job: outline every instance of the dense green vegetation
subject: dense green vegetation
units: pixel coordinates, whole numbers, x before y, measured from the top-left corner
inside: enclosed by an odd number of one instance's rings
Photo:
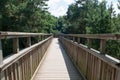
[[[120,33],[120,14],[116,14],[113,7],[113,5],[112,3],[109,7],[105,5],[108,3],[104,0],[102,2],[98,2],[98,0],[76,0],[75,3],[71,4],[68,9],[67,14],[67,15],[59,17],[59,18],[52,16],[47,10],[47,6],[46,1],[49,1],[47,0],[0,0],[0,31],[10,31],[29,32],[37,32],[52,33],[56,34],[60,33],[64,33],[69,34],[67,33],[80,34],[87,34],[85,33],[94,34],[113,33]],[[108,41],[107,44],[106,53],[111,55],[120,59],[120,41]],[[99,40],[94,40],[93,43],[92,47],[99,50],[99,43],[98,45]],[[120,8],[120,0],[118,0],[119,4],[118,5],[119,10]],[[10,46],[7,48],[11,50]],[[8,43],[11,43],[11,41],[8,41]],[[6,44],[6,42],[3,43]]]
[[[47,11],[47,4],[45,2],[49,0],[0,0],[0,30],[3,31],[14,31],[31,32],[49,32],[49,33],[53,31],[53,29],[56,25],[57,18],[53,16],[48,12]]]

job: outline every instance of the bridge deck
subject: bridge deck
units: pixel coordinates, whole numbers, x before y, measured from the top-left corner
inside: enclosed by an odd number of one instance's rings
[[[54,38],[47,52],[47,54],[44,59],[34,77],[33,80],[83,80],[83,79],[79,72],[78,72],[73,64],[69,58],[66,54],[64,50],[58,41],[58,39],[56,38]]]

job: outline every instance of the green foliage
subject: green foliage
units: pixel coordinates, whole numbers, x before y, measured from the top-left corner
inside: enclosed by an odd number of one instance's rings
[[[49,0],[21,0],[23,1],[19,0],[0,0],[0,30],[3,31],[13,31],[30,32],[44,32],[48,33],[52,32],[52,29],[55,27],[57,19],[48,12],[47,11],[47,6],[46,8],[47,4],[45,2]],[[50,30],[48,30],[49,28]]]

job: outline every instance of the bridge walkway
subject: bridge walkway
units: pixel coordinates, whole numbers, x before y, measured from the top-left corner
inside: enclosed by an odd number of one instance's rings
[[[77,70],[72,62],[68,56],[65,52],[62,46],[59,42],[57,38],[54,38],[52,41],[52,43],[50,45],[49,49],[48,49],[44,58],[37,71],[35,74],[34,78],[32,79],[35,80],[83,80],[82,76],[81,75]]]

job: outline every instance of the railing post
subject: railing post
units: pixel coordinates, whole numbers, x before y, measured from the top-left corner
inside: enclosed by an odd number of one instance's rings
[[[78,37],[78,41],[77,39],[78,44],[80,44],[80,37]]]
[[[18,38],[14,38],[13,41],[13,51],[14,53],[18,53],[19,51],[19,39]]]
[[[27,37],[27,47],[30,47],[31,45],[31,37]]]
[[[3,56],[2,47],[2,43],[0,38],[0,66],[3,62]],[[0,80],[5,80],[4,73],[5,72],[0,72]]]
[[[106,44],[106,40],[105,39],[101,39],[100,44],[100,52],[101,54],[105,54]]]
[[[1,65],[3,61],[3,57],[2,48],[2,43],[0,39],[0,63]]]
[[[87,40],[88,42],[88,49],[90,49],[91,48],[92,40],[88,38]]]

